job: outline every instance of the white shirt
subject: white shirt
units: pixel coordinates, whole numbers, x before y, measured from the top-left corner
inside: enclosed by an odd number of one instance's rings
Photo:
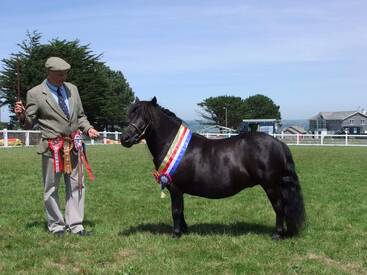
[[[46,83],[52,94],[57,104],[58,104],[58,98],[57,89],[60,88],[61,94],[64,100],[66,106],[67,106],[70,115],[70,109],[69,102],[66,91],[64,85],[62,85],[59,87],[52,84],[47,80],[46,79]]]

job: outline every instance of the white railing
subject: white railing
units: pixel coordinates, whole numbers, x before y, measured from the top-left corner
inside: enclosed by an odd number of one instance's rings
[[[206,138],[213,139],[221,139],[226,138],[237,135],[239,134],[235,133],[197,133],[199,134],[206,137]]]
[[[309,134],[285,134],[273,134],[274,137],[289,145],[301,145],[324,146],[367,146],[367,135],[331,135]],[[4,129],[0,131],[0,148],[19,146],[30,146],[38,144],[41,137],[40,131],[10,130]],[[100,138],[92,140],[87,137],[82,137],[87,144],[116,144],[120,143],[121,132],[110,132],[104,131],[100,133]],[[233,133],[201,133],[201,135],[211,139],[220,139],[238,135]]]
[[[37,145],[41,138],[41,131],[13,130],[2,129],[4,130],[0,130],[0,148],[19,146],[30,146]],[[104,131],[100,133],[100,138],[96,139],[91,139],[85,136],[82,137],[85,143],[94,145],[97,144],[117,144],[120,142],[121,132],[110,132]]]
[[[367,135],[333,135],[307,134],[273,134],[274,137],[282,141],[288,145],[296,145],[329,146],[367,146]],[[219,139],[226,138],[237,134],[231,133],[200,133],[205,137],[213,139]]]
[[[367,146],[367,135],[347,135],[349,134],[340,135],[324,134],[326,135],[314,134],[274,134],[273,136],[284,142],[289,145],[308,145],[331,146]]]

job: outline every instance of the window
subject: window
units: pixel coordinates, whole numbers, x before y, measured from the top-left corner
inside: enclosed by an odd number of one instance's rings
[[[365,119],[361,119],[361,125],[365,125]]]
[[[351,125],[354,124],[354,120],[352,119],[350,119],[349,122]]]

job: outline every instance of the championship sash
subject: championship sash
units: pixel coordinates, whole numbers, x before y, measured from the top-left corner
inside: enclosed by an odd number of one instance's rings
[[[183,157],[191,139],[192,135],[191,131],[183,124],[181,124],[174,139],[173,140],[167,153],[157,171],[153,174],[156,180],[161,186],[162,191],[167,185],[172,184],[172,177],[174,173],[179,165],[181,160]]]

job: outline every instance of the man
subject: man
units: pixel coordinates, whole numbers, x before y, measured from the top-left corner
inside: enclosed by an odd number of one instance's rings
[[[27,92],[26,108],[21,101],[16,102],[15,113],[25,129],[31,129],[37,123],[41,131],[41,140],[38,147],[38,153],[42,155],[42,165],[44,189],[44,199],[49,231],[58,236],[63,236],[66,230],[81,236],[86,236],[92,233],[85,230],[82,223],[84,215],[84,196],[85,192],[81,166],[78,166],[78,154],[75,150],[76,146],[71,150],[76,140],[75,135],[80,130],[91,138],[95,138],[100,135],[89,123],[83,109],[77,87],[70,83],[66,82],[67,73],[71,66],[61,58],[51,57],[46,60],[47,78],[42,83]],[[58,189],[61,175],[64,174],[66,193],[65,220],[59,206]]]

